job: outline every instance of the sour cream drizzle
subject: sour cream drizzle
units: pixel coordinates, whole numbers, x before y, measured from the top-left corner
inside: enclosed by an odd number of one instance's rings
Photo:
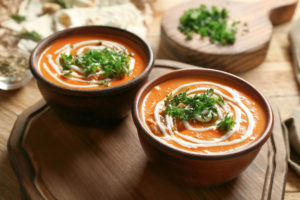
[[[95,49],[100,51],[106,48],[118,50],[127,51],[127,49],[122,45],[118,43],[109,41],[99,40],[86,40],[88,41],[79,42],[72,45],[71,44],[67,44],[62,47],[54,52],[54,55],[50,54],[46,55],[48,63],[45,62],[41,64],[41,59],[46,52],[49,48],[46,49],[41,55],[38,63],[40,72],[42,66],[47,72],[51,76],[57,81],[64,85],[71,87],[80,88],[89,88],[97,86],[104,81],[110,81],[113,79],[108,78],[101,80],[88,80],[87,78],[103,74],[103,71],[100,71],[95,74],[91,74],[87,77],[83,75],[84,73],[80,67],[73,65],[71,67],[72,70],[71,77],[64,76],[64,78],[85,83],[84,85],[78,85],[69,83],[60,78],[64,73],[62,66],[60,63],[60,58],[62,54],[70,55],[71,51],[78,48],[76,54],[79,55],[83,53],[87,49]],[[132,57],[130,57],[129,64],[129,70],[133,71],[135,64],[135,59]],[[95,46],[94,45],[99,43],[103,44]],[[51,67],[55,72],[50,71]],[[56,55],[56,59],[52,58]]]
[[[184,147],[190,148],[207,147],[212,147],[219,146],[230,145],[242,142],[248,138],[253,134],[253,130],[255,126],[254,116],[245,104],[241,100],[240,96],[238,92],[226,86],[221,85],[213,82],[206,82],[195,82],[181,85],[173,90],[170,94],[174,95],[187,88],[197,85],[198,87],[188,91],[187,95],[191,96],[196,93],[201,93],[207,91],[209,85],[214,86],[221,88],[226,91],[230,94],[230,96],[226,95],[218,89],[214,88],[214,93],[218,95],[223,97],[225,106],[216,106],[219,118],[225,117],[223,113],[227,112],[226,107],[228,107],[234,110],[234,116],[235,124],[233,128],[229,131],[219,138],[215,138],[212,140],[203,140],[196,138],[192,136],[185,135],[176,130],[172,129],[176,126],[172,117],[168,115],[163,116],[159,113],[164,109],[164,100],[157,103],[154,110],[154,119],[159,128],[163,134],[164,139],[169,139],[174,141]],[[242,115],[246,116],[248,120],[248,125],[246,130],[240,138],[226,141],[226,140],[240,128],[242,120]],[[215,125],[203,128],[195,128],[190,125],[188,121],[183,121],[185,128],[197,132],[202,132],[210,130],[214,130],[218,127]],[[149,96],[147,95],[144,100],[142,107],[142,112],[145,102]],[[143,112],[143,119],[145,123],[145,113]],[[220,120],[218,118],[217,122]],[[163,123],[162,118],[164,121]]]

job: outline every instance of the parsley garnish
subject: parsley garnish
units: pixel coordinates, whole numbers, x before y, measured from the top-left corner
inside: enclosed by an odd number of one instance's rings
[[[191,9],[187,10],[180,18],[180,24],[178,28],[182,33],[186,35],[186,39],[189,40],[193,38],[194,33],[198,34],[203,37],[209,37],[211,42],[211,43],[215,43],[220,45],[224,45],[233,44],[236,40],[235,36],[237,31],[236,25],[240,23],[240,21],[236,21],[231,24],[231,27],[228,27],[227,22],[229,15],[228,9],[224,8],[220,10],[213,5],[210,11],[206,6],[202,4],[199,8]]]
[[[72,55],[61,54],[60,61],[62,65],[63,70],[70,70],[71,68],[71,66],[74,62],[74,60]]]
[[[61,54],[61,62],[63,70],[67,70],[71,69],[71,65],[75,65],[81,68],[84,72],[87,77],[91,74],[95,74],[100,71],[104,71],[101,76],[113,79],[122,79],[126,75],[130,74],[129,65],[130,56],[124,51],[117,50],[113,49],[108,49],[106,48],[100,51],[93,49],[89,50],[85,53],[80,55],[73,56],[72,54],[68,55],[64,54]],[[110,85],[105,82],[101,85]]]
[[[168,94],[164,102],[165,106],[165,110],[163,110],[163,113],[172,117],[178,119],[182,121],[194,121],[198,120],[204,123],[209,123],[218,116],[217,109],[216,105],[224,105],[224,100],[221,96],[217,97],[214,94],[214,89],[209,89],[204,93],[200,94],[196,94],[193,96],[187,96],[187,90],[184,91],[173,96]],[[227,114],[217,125],[220,131],[230,130],[233,126],[235,122],[233,118]]]
[[[27,17],[23,16],[17,14],[14,14],[10,15],[11,18],[18,23],[20,23],[26,20],[26,18]]]
[[[72,73],[72,71],[67,71],[67,72],[63,74],[63,75],[67,77],[71,77]]]
[[[205,121],[210,114],[212,119],[217,116],[217,111],[216,104],[223,105],[224,101],[221,97],[217,97],[213,96],[214,94],[214,89],[209,89],[204,93],[200,94],[196,94],[193,96],[187,96],[187,90],[180,93],[174,96],[168,95],[165,100],[165,105],[166,109],[163,112],[175,118],[177,118],[183,121],[191,120],[195,122],[197,115],[199,120]]]
[[[41,40],[42,40],[42,36],[38,33],[34,31],[23,31],[22,33],[18,35],[18,37],[26,39],[29,39],[37,42]]]
[[[226,113],[225,117],[222,120],[222,121],[217,124],[218,129],[221,131],[227,131],[232,129],[232,128],[235,124],[235,122],[232,116],[229,115],[229,113]]]

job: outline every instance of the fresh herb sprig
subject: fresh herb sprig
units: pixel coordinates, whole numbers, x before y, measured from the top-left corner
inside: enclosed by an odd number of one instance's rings
[[[64,54],[61,54],[61,62],[63,70],[71,70],[71,65],[75,65],[81,68],[84,72],[86,77],[92,74],[96,74],[97,72],[102,71],[101,76],[113,79],[122,79],[125,75],[129,75],[131,72],[129,69],[129,65],[130,55],[125,51],[118,50],[105,48],[106,49],[100,50],[92,49],[83,54],[74,56],[72,54],[68,55]]]
[[[21,15],[15,14],[13,14],[9,16],[11,17],[11,18],[18,23],[20,23],[26,20],[26,17]]]
[[[240,23],[239,21],[235,21],[228,27],[228,21],[229,13],[227,9],[223,8],[220,10],[214,6],[209,10],[206,6],[202,4],[199,8],[193,8],[186,11],[184,13],[180,18],[180,24],[178,28],[182,33],[186,35],[186,40],[192,40],[194,33],[198,34],[202,37],[209,37],[211,42],[211,43],[215,43],[221,45],[226,45],[233,44],[236,39],[235,34],[236,36],[237,30],[236,25]]]
[[[217,124],[217,128],[221,131],[227,131],[232,129],[235,124],[235,122],[232,116],[229,115],[229,113],[226,113],[226,114],[222,120],[222,121]]]
[[[187,90],[184,91],[173,96],[172,95],[168,95],[165,100],[164,105],[165,103],[165,108],[163,111],[164,114],[169,115],[174,118],[178,119],[182,121],[194,121],[199,120],[202,122],[209,122],[214,119],[218,116],[217,109],[216,105],[224,105],[224,100],[221,96],[217,97],[214,94],[214,89],[209,89],[204,93],[200,94],[196,94],[193,96],[187,96]],[[226,131],[231,129],[234,125],[234,119],[230,116],[227,113],[224,118],[217,125],[220,131]],[[206,120],[208,117],[209,121]]]
[[[17,36],[21,38],[28,39],[38,42],[38,41],[42,40],[42,36],[38,33],[35,31],[24,31],[22,32],[18,35]]]

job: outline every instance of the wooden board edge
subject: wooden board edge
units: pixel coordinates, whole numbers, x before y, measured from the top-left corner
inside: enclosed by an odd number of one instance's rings
[[[43,99],[23,112],[17,119],[15,123],[7,144],[11,164],[18,178],[19,184],[22,192],[25,196],[25,199],[44,199],[41,193],[34,183],[34,171],[30,159],[25,151],[21,145],[24,139],[23,137],[26,131],[26,127],[30,124],[31,119],[38,114],[45,110],[48,106]],[[281,147],[284,143],[279,144],[281,148],[279,151],[277,139],[275,141],[273,134],[270,141],[272,147],[274,151],[273,154],[275,155],[270,155],[270,159],[273,163],[273,167],[267,172],[269,180],[265,180],[270,184],[269,187],[263,186],[267,189],[266,194],[263,194],[262,199],[283,199],[285,191],[286,178],[287,172],[287,158],[285,146]],[[155,62],[154,67],[162,67],[174,69],[201,68],[197,66],[169,60],[161,59],[157,59]],[[278,193],[274,193],[272,189],[274,183],[273,181],[276,175],[281,177],[282,183],[282,192],[281,196],[278,196]],[[280,115],[277,106],[271,102],[272,107],[274,114],[275,121],[277,121],[277,126],[281,126]],[[276,161],[280,160],[279,154],[284,157],[286,164],[281,168],[276,167]],[[22,170],[28,174],[31,176],[27,177],[22,174]],[[283,138],[282,131],[275,134],[281,134],[280,136]]]
[[[34,176],[32,166],[29,164],[30,162],[26,152],[22,150],[21,145],[25,131],[27,126],[30,122],[33,116],[38,113],[45,109],[47,106],[44,100],[41,100],[35,104],[27,109],[22,113],[18,117],[14,125],[8,140],[7,146],[10,162],[13,169],[18,179],[20,188],[25,199],[42,199],[39,193],[34,184],[33,179]],[[24,175],[24,171],[26,175],[25,176]],[[26,176],[27,175],[31,176]]]
[[[22,194],[25,199],[43,200],[43,191],[41,191],[36,187],[35,182],[35,177],[33,166],[28,154],[21,144],[24,142],[24,137],[26,134],[26,129],[30,123],[33,118],[38,114],[44,111],[48,106],[45,101],[42,99],[21,113],[17,118],[15,122],[8,141],[7,146],[10,162],[13,169],[17,177]],[[154,67],[161,67],[174,69],[199,68],[199,67],[192,65],[174,61],[161,59],[157,59],[155,62]]]
[[[273,25],[274,26],[279,25],[283,23],[287,22],[291,20],[295,12],[298,2],[298,0],[291,0],[291,1],[284,5],[281,5],[285,2],[283,1],[281,1],[279,5],[272,8],[271,9],[269,13],[269,18]],[[285,17],[282,17],[283,16]]]
[[[176,69],[178,68],[179,69],[196,68],[202,68],[204,67],[198,66],[197,66],[185,63],[179,62],[173,60],[163,59],[156,59],[154,63],[154,67],[160,67]]]
[[[270,43],[271,35],[268,41],[254,48],[248,50],[233,54],[215,54],[203,52],[195,51],[187,48],[174,41],[170,38],[168,38],[162,27],[161,32],[159,48],[159,54],[164,56],[161,58],[172,59],[189,63],[192,65],[202,65],[209,68],[226,71],[232,73],[239,73],[244,72],[257,67],[265,60]],[[175,50],[180,48],[182,52]],[[254,60],[252,63],[247,61]],[[215,63],[216,59],[219,62]],[[244,66],[242,67],[235,67],[237,66]]]

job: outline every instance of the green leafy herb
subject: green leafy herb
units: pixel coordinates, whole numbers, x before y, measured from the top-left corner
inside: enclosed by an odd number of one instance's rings
[[[182,121],[193,121],[197,120],[206,123],[210,122],[218,116],[217,109],[216,105],[224,105],[224,101],[221,96],[217,97],[214,94],[214,89],[209,89],[204,93],[200,94],[196,94],[193,96],[187,96],[187,90],[184,91],[173,96],[169,95],[167,96],[164,103],[166,108],[162,113],[169,115],[174,118],[178,119]],[[221,131],[226,131],[231,130],[235,123],[234,118],[227,113],[226,114],[223,119],[217,124],[217,128]]]
[[[67,77],[71,77],[72,73],[72,71],[69,71],[63,74],[63,75]]]
[[[61,8],[65,9],[69,7],[68,6],[67,3],[63,0],[55,0],[55,2],[61,6]]]
[[[61,54],[60,61],[62,65],[63,70],[70,70],[71,68],[72,63],[73,65],[74,60],[72,55]]]
[[[20,23],[26,20],[26,18],[27,17],[23,16],[17,14],[14,14],[10,15],[11,18],[18,23]]]
[[[101,75],[101,76],[113,79],[120,79],[127,75],[131,73],[129,69],[129,64],[130,56],[124,51],[109,49],[106,48],[100,51],[93,49],[89,50],[85,53],[80,55],[73,56],[72,54],[68,55],[64,54],[61,54],[60,61],[62,65],[63,70],[71,70],[71,65],[75,65],[81,68],[84,72],[86,77],[91,74],[95,74],[100,71],[104,72]],[[104,82],[100,85],[109,85],[108,83]]]
[[[18,35],[18,37],[26,39],[29,39],[37,42],[41,40],[42,40],[42,36],[38,33],[34,31],[23,31],[22,33]]]
[[[200,94],[196,94],[193,96],[187,96],[187,90],[173,96],[169,95],[166,98],[164,103],[166,108],[163,112],[166,114],[183,121],[187,121],[190,120],[195,121],[196,119],[205,122],[209,121],[217,116],[217,111],[216,104],[223,105],[224,101],[222,97],[214,97],[214,89],[209,89],[204,93]]]
[[[225,117],[222,120],[222,121],[217,124],[218,129],[221,131],[227,131],[232,129],[235,124],[235,122],[232,116],[229,115],[229,113],[226,113]]]
[[[225,8],[220,10],[213,5],[210,11],[205,5],[202,5],[198,8],[186,10],[180,18],[180,24],[178,28],[182,33],[186,35],[186,39],[189,40],[193,38],[194,33],[198,34],[202,37],[209,37],[211,42],[211,43],[215,43],[220,45],[224,45],[233,44],[236,40],[235,36],[237,31],[236,25],[240,23],[240,21],[236,21],[232,23],[230,27],[226,24],[228,24],[227,20],[229,16],[229,11]]]
[[[104,80],[99,83],[100,86],[103,85],[106,87],[109,87],[110,86],[110,82],[106,80]]]

